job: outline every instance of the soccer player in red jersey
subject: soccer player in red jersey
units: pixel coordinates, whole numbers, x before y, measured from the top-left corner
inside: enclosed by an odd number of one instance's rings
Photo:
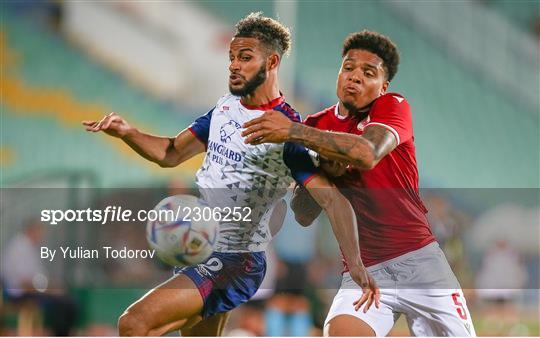
[[[356,213],[360,240],[361,260],[380,288],[380,306],[367,310],[361,301],[356,301],[359,287],[349,278],[345,259],[342,285],[333,302],[325,323],[325,334],[332,336],[386,336],[401,313],[406,316],[411,333],[415,335],[442,336],[475,336],[475,331],[460,287],[433,235],[426,217],[427,212],[419,193],[411,109],[406,99],[400,94],[386,92],[398,68],[399,56],[397,48],[390,39],[376,32],[362,31],[348,36],[343,45],[342,62],[337,81],[337,104],[307,118],[304,124],[291,122],[271,111],[245,124],[246,142],[251,144],[287,142],[297,142],[315,151],[320,157],[321,166],[350,201]],[[305,190],[298,188],[292,206],[300,222],[308,225],[319,213],[308,214],[305,210],[313,210],[312,202]]]

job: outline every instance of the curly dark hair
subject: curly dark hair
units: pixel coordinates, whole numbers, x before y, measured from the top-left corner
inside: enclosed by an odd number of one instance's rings
[[[388,81],[392,80],[397,72],[400,59],[399,52],[396,45],[388,37],[376,32],[367,30],[362,31],[349,34],[343,44],[342,58],[350,49],[360,49],[368,51],[377,55],[383,60],[383,66]]]
[[[288,53],[291,47],[291,42],[290,29],[279,22],[271,18],[263,16],[261,12],[254,12],[242,19],[235,25],[236,31],[233,37],[239,37],[256,38],[264,44],[270,50],[278,52],[280,56]]]

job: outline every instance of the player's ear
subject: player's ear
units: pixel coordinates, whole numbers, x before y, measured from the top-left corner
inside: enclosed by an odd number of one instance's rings
[[[389,81],[387,80],[386,79],[383,83],[381,90],[380,95],[382,95],[386,94],[389,84]]]
[[[280,58],[279,54],[275,53],[271,53],[267,59],[267,69],[270,70],[278,67],[280,62]]]

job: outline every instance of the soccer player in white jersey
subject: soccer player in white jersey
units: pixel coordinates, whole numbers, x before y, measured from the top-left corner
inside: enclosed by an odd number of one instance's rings
[[[143,157],[164,167],[174,167],[201,152],[207,152],[204,162],[197,174],[197,183],[206,202],[212,207],[237,206],[249,208],[251,220],[221,223],[215,252],[205,263],[185,268],[177,275],[153,289],[127,309],[119,320],[119,335],[161,335],[173,330],[181,329],[183,335],[198,335],[213,336],[221,334],[229,311],[248,300],[255,292],[263,279],[266,268],[264,250],[271,237],[268,227],[269,211],[283,196],[293,177],[298,183],[306,187],[316,201],[325,209],[348,264],[353,279],[363,287],[363,300],[371,304],[377,296],[377,288],[365,269],[360,258],[356,220],[350,203],[326,178],[318,173],[304,147],[293,143],[254,146],[245,144],[241,134],[241,125],[251,119],[262,115],[265,110],[272,109],[279,111],[292,120],[299,122],[301,117],[284,101],[278,86],[278,69],[283,55],[290,48],[290,35],[288,29],[275,20],[253,13],[237,23],[235,35],[230,44],[229,89],[230,93],[219,99],[215,107],[173,138],[153,136],[133,128],[117,114],[109,114],[100,121],[84,121],[87,130],[93,132],[103,131],[109,135],[120,138]]]

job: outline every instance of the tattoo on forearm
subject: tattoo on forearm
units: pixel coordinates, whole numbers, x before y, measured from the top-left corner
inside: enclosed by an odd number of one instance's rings
[[[375,159],[380,159],[396,148],[397,144],[396,143],[397,141],[395,137],[389,130],[384,127],[378,126],[368,126],[362,136],[365,139],[371,142],[374,146]]]
[[[300,143],[309,148],[330,159],[350,163],[362,167],[368,167],[373,161],[377,161],[391,151],[395,146],[395,139],[391,133],[383,127],[375,127],[367,128],[365,133],[361,136],[352,134],[324,131],[297,123],[293,123],[289,132],[289,136],[292,141]]]
[[[356,135],[341,133],[332,133],[303,125],[298,123],[294,123],[290,131],[290,136],[293,141],[299,142],[309,148],[330,159],[351,162],[358,165],[362,165],[373,152],[368,149],[370,144]]]

